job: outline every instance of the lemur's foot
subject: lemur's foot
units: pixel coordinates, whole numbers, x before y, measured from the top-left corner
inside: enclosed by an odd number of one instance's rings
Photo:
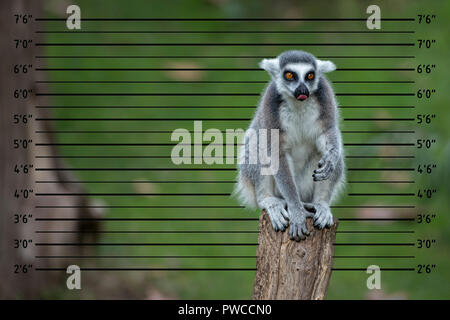
[[[288,224],[289,215],[285,208],[286,202],[279,198],[273,197],[269,197],[263,200],[263,207],[269,215],[273,227],[275,231],[283,231],[287,228]]]
[[[294,210],[290,210],[290,227],[289,231],[290,239],[293,240],[298,241],[306,239],[307,236],[309,236],[309,232],[307,228],[306,222],[306,218],[311,215],[302,207]]]
[[[330,227],[333,223],[333,218],[329,205],[321,203],[305,203],[304,206],[308,211],[314,212],[313,216],[314,222],[314,226],[318,228],[318,229],[322,229],[325,227]]]

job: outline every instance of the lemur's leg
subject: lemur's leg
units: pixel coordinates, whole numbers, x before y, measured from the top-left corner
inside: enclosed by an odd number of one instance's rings
[[[313,202],[310,204],[305,204],[305,208],[309,209],[314,211],[314,224],[317,228],[321,229],[325,227],[330,227],[333,223],[333,217],[330,208],[330,204],[332,196],[332,191],[335,187],[335,182],[331,180],[326,180],[322,181],[319,181],[315,183],[313,198]]]
[[[342,177],[344,165],[341,151],[340,138],[340,133],[335,129],[330,129],[321,136],[320,136],[317,142],[317,147],[322,156],[317,169],[313,171],[314,189],[313,202],[312,204],[315,210],[314,219],[314,225],[320,229],[331,226],[333,222],[333,217],[329,206],[335,190]]]
[[[323,180],[314,182],[314,186],[313,203],[309,207],[314,207],[314,225],[320,229],[324,227],[330,227],[333,223],[333,217],[330,208],[330,204],[334,194],[338,188],[338,184],[340,184],[343,178],[343,173],[344,167],[342,158],[338,160],[336,165],[327,180]]]
[[[287,228],[288,224],[288,213],[285,208],[286,208],[286,201],[274,195],[274,184],[272,176],[261,176],[256,186],[255,187],[257,203],[260,208],[265,210],[268,213],[275,231],[283,231]]]

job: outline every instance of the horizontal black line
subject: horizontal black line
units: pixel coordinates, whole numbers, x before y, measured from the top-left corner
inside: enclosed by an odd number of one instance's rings
[[[76,108],[86,108],[90,109],[99,108],[111,109],[118,108],[128,109],[137,108],[147,109],[148,108],[184,108],[188,109],[197,108],[205,108],[209,109],[214,108],[249,108],[254,109],[257,107],[253,105],[251,106],[238,106],[240,105],[234,106],[173,106],[169,105],[163,106],[135,106],[131,105],[125,106],[116,106],[112,105],[114,106],[34,106],[37,108],[61,108],[65,109]]]
[[[82,21],[116,21],[120,22],[133,21],[183,21],[188,22],[192,21],[203,22],[228,22],[239,21],[258,22],[265,21],[263,22],[272,21],[278,22],[289,21],[367,21],[367,18],[83,18]],[[381,21],[415,21],[415,18],[380,18]],[[39,17],[34,19],[37,21],[66,21],[66,18],[47,18]]]
[[[259,230],[148,230],[144,231],[138,230],[104,230],[100,231],[92,230],[85,230],[81,231],[77,230],[39,230],[34,233],[43,234],[61,233],[74,234],[80,234],[84,233],[95,234],[250,234],[259,233]],[[357,230],[347,231],[337,231],[337,233],[350,234],[408,234],[415,233],[415,231],[393,231],[389,230],[385,231],[367,231]]]
[[[54,217],[50,218],[35,218],[35,221],[185,221],[232,221],[232,222],[236,221],[240,222],[245,221],[258,221],[260,218],[57,218]],[[338,218],[338,220],[343,222],[348,221],[415,221],[415,218]],[[51,208],[60,207],[67,208],[73,208],[76,206],[40,206],[38,207]]]
[[[343,258],[358,258],[356,259],[365,258],[376,258],[391,259],[389,258],[395,259],[404,258],[411,259],[415,259],[415,256],[389,256],[378,255],[380,256],[372,255],[368,255],[366,256],[333,256],[333,258],[338,258],[336,259]]]
[[[413,121],[416,119],[412,118],[345,118],[342,120],[347,121]]]
[[[415,131],[413,130],[342,130],[341,133],[415,133]]]
[[[347,168],[348,171],[413,171],[416,169],[412,168]]]
[[[62,159],[69,158],[77,158],[84,159],[82,158],[91,159],[97,159],[95,158],[102,159],[114,159],[118,158],[129,159],[148,159],[146,158],[153,159],[171,159],[171,156],[104,156],[99,155],[95,156],[35,156],[35,158],[58,158]]]
[[[248,121],[252,118],[36,118],[35,121],[201,121]]]
[[[137,59],[161,59],[168,58],[179,59],[181,58],[198,59],[258,59],[269,58],[269,56],[259,55],[138,55],[116,55],[112,56],[98,55],[86,55],[82,56],[78,55],[67,55],[63,56],[59,55],[49,55],[45,56],[35,56],[36,59],[43,59],[48,58],[53,59],[57,58],[78,59],[82,58],[95,59],[106,59],[110,58],[115,59],[121,58],[130,59],[136,58]],[[359,56],[355,55],[339,56],[334,55],[330,56],[317,56],[317,58],[322,59],[337,59],[341,58],[346,59],[375,59],[379,58],[384,59],[414,59],[415,56],[377,55]]]
[[[36,130],[35,133],[68,133],[72,134],[77,133],[116,133],[120,134],[133,133],[131,134],[140,133],[146,134],[153,133],[157,134],[164,133],[172,133],[172,130]],[[340,132],[344,134],[363,133],[410,133],[412,134],[416,132],[413,130],[343,130]],[[196,132],[200,133],[200,131],[189,130],[190,134]],[[203,129],[202,133],[206,133]],[[225,132],[222,129],[221,132]]]
[[[36,171],[235,171],[235,168],[35,168]],[[414,171],[414,168],[347,168],[348,171]]]
[[[160,46],[168,46],[170,47],[175,46],[179,47],[194,46],[198,46],[202,47],[207,46],[231,46],[250,47],[259,46],[263,47],[272,46],[352,46],[383,47],[381,46],[392,47],[415,46],[415,43],[346,43],[206,43],[208,42],[202,43],[79,43],[81,42],[73,43],[54,43],[36,43],[35,46],[44,46],[48,47],[53,46],[68,47],[73,46],[77,47],[94,46],[102,47],[115,46],[133,47],[134,46],[149,46],[153,47]]]
[[[163,256],[155,255],[143,255],[139,256],[131,255],[123,255],[119,256],[115,255],[99,255],[95,256],[91,255],[90,256],[70,255],[66,256],[35,256],[35,258],[40,259],[54,259],[52,258],[61,259],[104,259],[102,258],[111,259],[115,259],[119,258],[130,259],[136,258],[141,259],[151,259],[149,258],[164,259],[171,258],[178,259],[183,258],[206,259],[214,259],[218,258],[223,259],[242,259],[240,258],[249,259],[254,259],[258,256],[232,255],[234,256],[220,255],[211,256],[199,255],[192,255],[188,256],[182,255],[161,255]]]
[[[37,96],[170,96],[233,96],[260,96],[260,93],[203,93],[140,93],[40,93],[38,92],[34,94]],[[414,96],[414,93],[336,93],[335,96]]]
[[[235,81],[207,80],[203,81],[197,80],[185,80],[181,81],[173,80],[161,80],[139,81],[132,80],[128,81],[100,80],[96,81],[84,80],[48,80],[50,81],[44,80],[39,80],[35,83],[60,83],[64,84],[65,83],[94,83],[117,84],[122,84],[129,83],[133,84],[140,83],[163,84],[170,83],[184,83],[189,84],[196,83],[200,84],[209,83],[237,84],[247,83],[251,83],[258,84],[267,83],[267,81]]]
[[[188,208],[197,209],[238,209],[245,208],[244,206],[228,205],[142,205],[138,206],[128,205],[78,205],[74,206],[62,205],[38,205],[34,207],[38,209],[57,208],[119,208],[142,209],[163,209],[167,208],[178,209],[190,209]],[[246,218],[242,220],[247,220]]]
[[[147,255],[135,256],[131,255],[113,256],[115,255],[103,256],[99,255],[95,256],[65,255],[67,256],[35,256],[36,259],[118,259],[122,258],[127,259],[173,259],[181,259],[185,258],[202,259],[217,259],[215,258],[224,259],[256,259],[258,256],[224,256],[218,255],[214,256],[194,255],[189,256],[177,255],[168,255],[164,256],[152,255]],[[337,259],[344,258],[354,258],[358,259],[363,258],[371,258],[394,259],[399,259],[403,258],[408,259],[414,259],[416,256],[382,256],[371,255],[367,256],[332,256]]]
[[[85,271],[128,271],[126,272],[135,271],[257,271],[257,268],[111,268],[100,268],[80,268],[80,270]],[[332,271],[362,271],[366,272],[368,268],[332,268]],[[380,268],[381,271],[415,271],[415,268]],[[68,271],[64,268],[41,268],[39,267],[34,269],[37,271],[56,271],[64,272]]]
[[[236,168],[36,168],[35,171],[236,171]]]
[[[352,159],[409,159],[414,158],[416,157],[412,155],[396,156],[373,156],[359,155],[355,155],[353,156],[346,156],[346,158]]]
[[[353,230],[345,231],[346,230],[340,231],[338,229],[337,233],[352,234],[411,234],[416,232],[414,231],[405,230],[401,231],[397,230],[398,231],[385,230],[377,231],[369,230],[361,231],[357,230]]]
[[[217,146],[239,146],[244,145],[239,143],[235,144],[231,144],[209,143],[205,142],[201,143],[172,143],[43,143],[37,142],[34,146],[173,146],[177,145],[196,146],[216,145]]]
[[[347,183],[389,183],[415,183],[415,181],[405,180],[376,180],[372,181],[362,180],[356,180],[352,181],[347,181]]]
[[[47,158],[52,159],[50,158],[69,159],[126,159],[171,159],[171,156],[158,155],[152,156],[144,156],[122,155],[114,155],[110,156],[96,155],[92,155],[70,156],[56,156],[50,155],[42,156],[38,155],[34,158]],[[412,159],[416,156],[346,156],[346,158],[352,159],[408,159]]]
[[[413,246],[416,244],[412,243],[335,243],[332,245],[339,246]]]
[[[262,72],[266,70],[259,68],[35,68],[35,71],[255,71]],[[334,71],[414,71],[414,68],[338,68]]]
[[[74,243],[60,242],[58,243],[35,243],[35,246],[93,246],[258,246],[258,243]]]
[[[145,231],[133,230],[122,230],[114,231],[116,230],[103,231],[94,231],[86,230],[82,231],[76,230],[77,231],[69,230],[46,230],[44,231],[35,231],[35,233],[40,233],[44,234],[51,233],[64,233],[77,234],[81,233],[98,234],[151,234],[213,234],[211,233],[220,234],[250,234],[257,233],[260,231],[240,230],[149,230]]]
[[[108,268],[100,268],[80,268],[80,270],[85,271],[128,271],[126,272],[133,271],[256,271],[256,268],[112,268],[114,267]],[[66,271],[66,268],[41,268],[37,267],[39,268],[35,268],[36,271]]]
[[[93,183],[91,184],[109,183],[113,184],[122,183],[159,183],[164,184],[177,183],[184,183],[193,184],[206,183],[204,184],[212,183],[216,184],[223,183],[237,183],[233,180],[220,180],[198,181],[193,180],[181,181],[165,181],[143,180],[126,180],[114,181],[110,180],[98,181],[38,181],[40,180],[34,182],[40,184],[62,183],[64,184],[69,183],[82,184],[86,184]],[[376,180],[372,181],[366,180],[361,180],[359,181],[348,181],[345,183],[362,183],[360,184],[369,183],[384,183],[388,184],[397,183],[415,183],[415,181],[409,180]]]
[[[260,93],[36,93],[35,96],[260,96]]]
[[[384,106],[380,105],[382,106],[338,106],[338,108],[344,108],[342,109],[349,108],[347,109],[354,108],[358,108],[363,109],[361,108],[375,109],[379,108],[392,109],[398,108],[399,109],[404,108],[406,109],[411,108],[415,108],[415,106]]]
[[[415,194],[413,193],[348,193],[348,196],[415,196]]]
[[[230,196],[230,193],[36,193],[35,196]]]
[[[258,221],[258,218],[36,218],[35,221],[240,221],[238,222],[247,221]]]
[[[344,146],[415,146],[415,144],[413,143],[344,143]]]
[[[35,246],[98,246],[258,246],[258,243],[74,243],[60,242],[58,243],[35,243]],[[338,246],[414,246],[414,243],[333,243],[333,245]]]
[[[415,206],[407,205],[335,205],[329,207],[337,209],[357,208],[392,208],[390,209],[399,208],[415,208]]]
[[[367,270],[367,268],[332,268],[333,271],[362,271],[366,272]],[[415,271],[415,268],[380,268],[381,271]]]
[[[132,84],[143,83],[159,84],[174,83],[182,83],[191,84],[196,83],[200,84],[209,83],[234,84],[241,84],[245,83],[252,84],[263,84],[268,82],[266,81],[251,80],[245,81],[238,81],[206,80],[185,80],[181,81],[173,80],[157,80],[143,81],[131,80],[129,81],[99,80],[37,80],[36,83],[56,83],[60,84],[73,83],[88,83],[111,84],[123,84],[128,83]],[[333,81],[334,84],[340,84],[338,83],[347,84],[363,83],[366,84],[376,84],[411,83],[415,83],[415,81],[372,81],[356,80],[354,81]]]
[[[85,271],[128,271],[126,272],[135,271],[190,271],[253,271],[257,271],[257,268],[111,268],[100,268],[80,268],[80,270]],[[332,268],[332,271],[362,271],[366,272],[368,268]],[[415,268],[380,268],[381,271],[415,271]],[[68,271],[64,268],[35,268],[36,271],[56,271],[65,272]]]
[[[196,146],[204,146],[208,145],[215,146],[213,145],[222,146],[239,146],[244,145],[239,143],[235,144],[206,143],[208,142],[187,144],[179,143],[45,143],[37,142],[34,146],[173,146],[177,145]],[[344,143],[344,146],[415,146],[415,143]]]
[[[38,181],[40,180],[34,182],[38,184],[51,183],[59,183],[63,184],[68,183],[74,183],[83,184],[94,183],[92,184],[99,183],[164,183],[162,184],[171,183],[190,183],[188,184],[197,183],[235,183],[235,180],[198,180],[200,181],[194,180],[184,180],[172,181],[150,180],[98,180],[94,181],[90,180],[86,181],[70,181],[64,180],[58,181],[60,180],[50,181],[49,180],[43,181]]]
[[[113,105],[109,106],[101,105],[83,105],[67,106],[57,105],[53,106],[43,105],[37,105],[36,108],[57,108],[68,109],[72,108],[76,109],[80,108],[93,109],[97,108],[112,109],[130,109],[137,108],[135,109],[167,108],[184,108],[188,109],[197,108],[216,109],[225,108],[245,108],[254,109],[257,107],[254,105],[250,105],[222,106],[202,106],[194,105],[196,106],[189,105],[181,106],[169,105],[147,106],[127,105],[121,106]],[[379,108],[415,108],[415,106],[361,106],[338,106],[338,108],[370,108],[374,109]]]
[[[415,219],[413,218],[339,218],[339,221],[415,221]]]
[[[138,209],[159,208],[157,209],[170,208],[184,209],[188,208],[203,209],[218,208],[235,209],[246,208],[243,206],[236,206],[228,205],[230,206],[222,205],[224,206],[196,205],[180,205],[176,206],[172,205],[141,205],[139,206],[129,205],[77,205],[73,206],[63,205],[38,205],[34,207],[38,209],[55,208],[123,208]],[[411,208],[416,208],[412,205],[336,205],[330,207],[336,209],[361,208],[372,208],[376,209],[381,208],[400,209]]]
[[[376,30],[372,31],[366,30],[361,31],[357,30],[329,31],[310,31],[288,30],[266,30],[268,31],[257,30],[224,31],[222,30],[218,31],[204,30],[116,30],[94,31],[79,31],[67,30],[68,31],[53,30],[48,31],[40,30],[36,31],[36,33],[53,34],[63,33],[64,34],[104,34],[179,34],[249,34],[281,34],[285,33],[290,34],[339,34],[390,34],[412,34],[416,32],[412,30],[380,31]]]

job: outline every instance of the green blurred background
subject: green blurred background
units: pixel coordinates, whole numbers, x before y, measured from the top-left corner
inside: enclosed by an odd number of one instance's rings
[[[434,138],[439,142],[429,151],[418,150],[414,147],[346,147],[346,155],[415,155],[416,159],[346,159],[347,167],[416,167],[422,163],[437,163],[437,169],[430,175],[419,175],[414,172],[348,172],[348,180],[414,180],[415,184],[348,184],[336,205],[416,205],[415,209],[390,209],[336,208],[333,213],[337,218],[354,217],[410,217],[422,213],[434,213],[438,215],[433,223],[425,225],[414,222],[341,222],[338,230],[412,231],[416,233],[362,234],[338,233],[337,243],[387,242],[407,243],[426,238],[436,239],[437,247],[424,251],[413,247],[336,246],[335,256],[364,255],[414,255],[415,259],[335,258],[335,268],[365,268],[372,264],[387,268],[416,268],[418,264],[436,264],[438,269],[427,276],[413,272],[382,272],[382,290],[370,292],[366,286],[367,274],[363,271],[334,271],[328,293],[328,299],[425,298],[450,298],[448,283],[450,279],[449,231],[450,221],[447,213],[450,175],[447,165],[450,154],[448,121],[446,115],[448,78],[443,71],[447,70],[449,1],[346,1],[336,2],[306,1],[204,1],[71,1],[81,7],[83,17],[150,18],[246,18],[269,17],[294,18],[335,18],[366,17],[365,10],[369,4],[379,4],[383,18],[417,18],[417,14],[437,13],[437,20],[429,25],[412,22],[383,21],[381,31],[416,31],[416,33],[321,33],[307,34],[285,33],[178,33],[168,34],[146,33],[79,33],[66,31],[64,21],[40,23],[41,30],[67,32],[44,34],[44,42],[136,43],[179,42],[211,43],[352,43],[416,43],[417,39],[431,38],[437,40],[436,48],[348,46],[228,46],[160,47],[141,46],[123,47],[70,47],[56,46],[44,47],[43,56],[109,56],[119,55],[142,56],[211,56],[275,56],[286,49],[302,49],[318,56],[415,56],[415,58],[331,58],[339,68],[416,68],[418,64],[436,64],[438,68],[429,75],[408,71],[337,71],[329,75],[331,81],[367,80],[414,81],[416,83],[333,83],[336,93],[373,92],[396,93],[414,93],[421,88],[434,88],[438,91],[429,102],[412,96],[338,96],[342,118],[416,118],[417,114],[437,114],[431,125],[418,125],[413,121],[341,121],[344,143],[414,142],[420,138]],[[108,298],[246,299],[251,297],[254,271],[186,271],[122,272],[91,272],[79,293],[50,288],[44,297],[73,298]],[[54,96],[50,101],[52,116],[59,118],[250,118],[257,103],[257,96],[232,97],[190,96]],[[87,183],[83,186],[91,193],[230,193],[233,183],[162,183],[145,181],[186,180],[234,180],[235,171],[217,172],[131,171],[101,172],[76,172],[81,181],[126,180],[131,183]],[[100,242],[234,242],[257,243],[257,221],[190,221],[132,222],[106,222],[102,230],[245,230],[253,233],[156,234],[105,233],[101,235]],[[152,31],[159,30],[256,31],[321,31],[366,30],[364,21],[216,22],[138,22],[82,21],[82,31]],[[168,158],[138,158],[144,156],[170,156],[171,146],[60,146],[60,152],[73,168],[124,168],[175,167]],[[179,81],[268,81],[268,75],[261,71],[55,71],[46,73],[47,80],[116,81],[149,81],[156,80]],[[150,93],[211,92],[260,93],[265,83],[201,83],[49,83],[40,90],[55,93]],[[37,61],[40,66],[61,68],[255,68],[260,58],[215,59],[211,58],[90,58],[78,59],[47,58]],[[85,267],[226,268],[255,268],[255,258],[223,259],[167,259],[74,259],[73,263]],[[257,217],[259,213],[237,208],[156,208],[148,209],[112,208],[105,211],[106,217],[215,218]],[[99,246],[96,255],[256,255],[256,246],[156,247]],[[176,128],[192,129],[193,121],[54,121],[55,130],[80,131],[153,130],[170,131]],[[107,206],[238,206],[236,200],[227,196],[204,197],[150,196],[110,197],[99,197]],[[170,142],[170,133],[59,133],[56,138],[58,143],[135,143]],[[407,193],[431,187],[439,191],[430,199],[418,201],[416,197],[350,197],[348,193],[392,192]],[[246,128],[249,120],[237,121],[203,121],[203,128]],[[58,1],[46,1],[45,17],[65,17],[65,5]],[[415,130],[415,134],[366,134],[344,133],[350,130]],[[78,158],[92,155],[125,155],[129,158]],[[348,106],[415,106],[415,108],[365,108]],[[236,106],[236,108],[218,108],[213,106]],[[155,108],[141,108],[144,106],[166,106]]]

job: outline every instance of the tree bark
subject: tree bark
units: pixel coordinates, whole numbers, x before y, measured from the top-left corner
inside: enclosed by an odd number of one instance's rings
[[[253,300],[321,300],[325,299],[333,265],[334,245],[336,235],[337,221],[328,229],[319,230],[313,227],[311,219],[307,219],[307,225],[311,235],[299,242],[290,240],[287,232],[275,232],[270,221],[268,214],[263,211],[259,221],[259,234],[257,256],[257,269],[254,284]]]

